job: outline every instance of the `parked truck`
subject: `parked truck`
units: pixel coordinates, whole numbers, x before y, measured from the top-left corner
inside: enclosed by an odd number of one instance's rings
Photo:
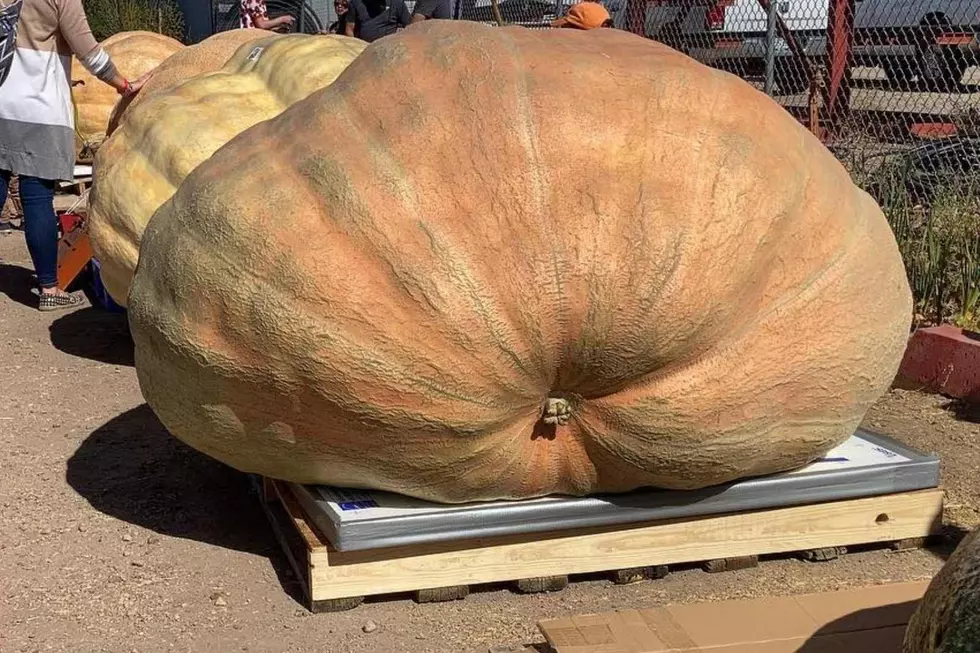
[[[968,67],[980,64],[980,3],[976,0],[854,0],[852,65],[880,67],[893,87],[904,89],[924,87],[930,90],[952,90],[958,87]],[[761,75],[765,63],[768,16],[759,0],[651,0],[646,4],[643,29],[647,36],[660,40],[707,63],[745,75]],[[827,54],[827,32],[831,0],[773,0],[775,9],[809,60],[819,60]],[[802,92],[807,86],[806,63],[794,56],[787,42],[777,36],[775,40],[775,77],[777,89],[786,95]],[[628,27],[630,8],[617,15],[617,27]]]

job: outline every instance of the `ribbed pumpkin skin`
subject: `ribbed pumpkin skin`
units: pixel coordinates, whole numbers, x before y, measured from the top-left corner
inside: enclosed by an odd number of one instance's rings
[[[116,33],[101,44],[111,57],[119,73],[129,79],[135,79],[153,69],[170,56],[185,47],[179,41],[157,33],[138,31]],[[85,82],[72,88],[72,92],[77,111],[77,131],[85,141],[91,144],[99,144],[105,137],[110,116],[119,98],[117,90],[93,77],[75,57],[72,64],[72,80]]]
[[[964,539],[931,583],[907,629],[902,653],[975,653],[980,650],[980,528]]]
[[[167,92],[179,84],[199,75],[215,71],[223,67],[241,45],[274,35],[272,31],[257,29],[235,29],[218,33],[196,44],[182,49],[169,57],[154,69],[153,74],[137,94],[120,100],[116,103],[108,123],[107,135],[111,136],[126,112],[148,100]]]
[[[195,77],[128,109],[124,121],[97,152],[90,205],[90,236],[106,288],[116,302],[125,306],[138,257],[141,235],[152,214],[172,195],[186,176],[231,138],[252,125],[275,116],[294,103],[331,83],[366,46],[362,41],[340,36],[295,35],[274,35],[242,45],[220,70]],[[260,57],[249,59],[255,48],[263,48]]]
[[[733,76],[709,69],[660,44],[616,30],[542,32],[433,20],[370,45],[333,85],[235,138],[191,174],[149,223],[130,299],[130,320],[142,393],[169,430],[187,443],[237,468],[295,481],[378,488],[445,502],[625,491],[642,486],[692,488],[803,466],[847,437],[893,378],[907,338],[912,300],[896,244],[881,212],[829,152],[775,103]],[[540,420],[548,397],[570,402],[571,421],[554,427]]]

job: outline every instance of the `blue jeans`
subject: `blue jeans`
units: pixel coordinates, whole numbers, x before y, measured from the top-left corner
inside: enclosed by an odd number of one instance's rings
[[[58,223],[54,208],[55,181],[20,175],[19,178],[21,202],[24,214],[24,227],[27,245],[41,289],[57,286],[57,265],[59,230]],[[11,172],[0,169],[0,208],[6,201]]]

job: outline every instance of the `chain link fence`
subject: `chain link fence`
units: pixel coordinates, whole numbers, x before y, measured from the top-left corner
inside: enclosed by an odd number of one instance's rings
[[[980,0],[603,0],[617,27],[660,41],[708,65],[736,74],[770,95],[836,151],[855,174],[862,175],[897,157],[908,157],[910,164],[939,176],[939,168],[954,169],[950,174],[964,174],[980,164]],[[575,0],[452,0],[453,15],[459,19],[490,23],[502,22],[543,29],[565,13]],[[267,0],[270,16],[290,14],[298,18],[293,30],[312,34],[327,28],[337,19],[332,0]],[[213,1],[215,31],[238,27],[239,0]],[[927,174],[918,183],[922,191],[930,182]]]
[[[915,299],[915,322],[920,325],[949,321],[966,328],[980,330],[980,13],[980,0],[605,0],[616,27],[658,40],[711,66],[736,74],[772,97],[816,135],[836,154],[858,184],[871,193],[882,207],[895,233]]]
[[[626,0],[626,6],[618,8],[616,26],[661,41],[707,64],[734,73],[767,93],[823,140],[849,170],[856,182],[875,196],[890,221],[904,259],[916,302],[916,322],[923,324],[951,321],[966,328],[980,329],[980,27],[980,0]]]
[[[966,328],[980,330],[980,13],[980,0],[605,0],[616,27],[658,40],[711,66],[736,74],[772,97],[816,135],[836,154],[858,184],[871,193],[882,207],[894,231],[915,298],[916,324],[951,322]]]
[[[971,0],[628,0],[618,13],[616,26],[661,41],[707,64],[734,73],[768,93],[831,146],[858,175],[906,153],[918,166],[957,168],[972,167],[980,114],[980,1]],[[931,141],[943,141],[942,147],[921,147]],[[948,139],[958,139],[959,147],[949,147]]]

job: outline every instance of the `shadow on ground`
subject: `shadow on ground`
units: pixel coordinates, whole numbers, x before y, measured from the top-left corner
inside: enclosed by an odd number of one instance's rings
[[[938,541],[927,547],[927,551],[943,562],[947,562],[953,553],[964,539],[971,533],[971,531],[959,525],[953,524],[944,524],[941,529]]]
[[[824,626],[798,649],[796,653],[862,653],[866,651],[901,651],[907,623],[920,601],[910,601],[895,604],[860,610],[847,615]]]
[[[951,411],[959,420],[969,422],[980,424],[980,403],[974,403],[961,400],[954,400],[947,405],[947,409]]]
[[[31,308],[37,308],[37,297],[32,291],[35,285],[34,275],[32,271],[23,267],[4,263],[0,263],[0,293],[4,294],[14,301]]]
[[[50,325],[50,339],[55,348],[71,355],[108,364],[134,366],[133,343],[129,332],[127,318],[124,313],[113,313],[89,307],[62,315]]]
[[[66,479],[71,488],[103,514],[162,534],[269,557],[284,588],[296,600],[302,595],[273,536],[247,476],[187,446],[169,434],[148,406],[144,404],[109,421],[86,438],[68,461]]]

